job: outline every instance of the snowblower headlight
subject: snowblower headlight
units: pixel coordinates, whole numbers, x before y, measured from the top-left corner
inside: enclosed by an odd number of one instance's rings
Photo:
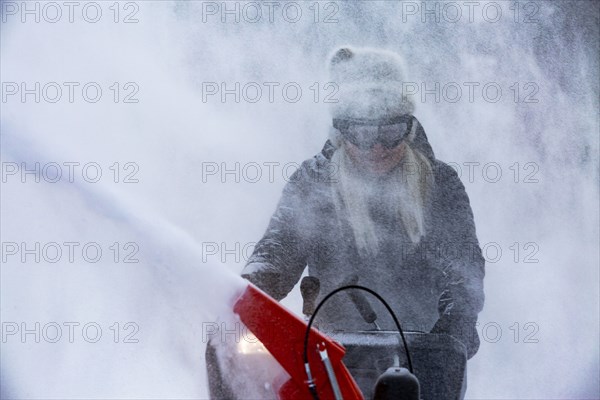
[[[266,348],[258,338],[249,332],[243,336],[237,346],[238,352],[242,354],[248,354],[246,355],[257,354],[270,354]]]

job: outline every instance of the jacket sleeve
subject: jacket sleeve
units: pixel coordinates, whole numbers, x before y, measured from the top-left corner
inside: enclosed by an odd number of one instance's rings
[[[257,244],[247,264],[242,272],[242,277],[250,281],[278,301],[284,298],[292,289],[299,279],[307,263],[307,246],[304,239],[307,232],[303,232],[302,221],[307,218],[304,211],[306,209],[304,195],[307,191],[305,178],[306,174],[302,173],[304,165],[294,173],[285,187],[281,198],[264,235]]]
[[[483,285],[485,261],[477,239],[473,215],[467,193],[456,172],[448,165],[440,163],[440,173],[436,175],[437,198],[434,205],[440,220],[440,237],[436,251],[443,274],[444,280],[444,291],[440,298],[440,320],[436,326],[435,330],[444,331],[460,339],[466,345],[469,358],[478,350],[479,342],[475,328],[478,313],[483,309],[484,297]]]

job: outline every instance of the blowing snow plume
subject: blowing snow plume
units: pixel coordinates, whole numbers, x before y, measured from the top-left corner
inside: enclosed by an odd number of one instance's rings
[[[406,91],[438,157],[456,169],[471,199],[479,241],[486,257],[485,306],[477,325],[483,344],[468,366],[468,398],[595,398],[599,397],[598,292],[598,4],[594,2],[281,2],[279,6],[250,2],[15,2],[3,1],[1,34],[2,100],[2,160],[1,383],[2,398],[206,398],[203,325],[231,318],[230,302],[245,282],[236,277],[253,245],[262,235],[287,180],[302,161],[319,152],[330,131],[329,100],[335,100],[335,86],[328,82],[325,61],[333,48],[345,44],[389,49],[402,54],[406,62]],[[296,291],[284,301],[298,310],[299,297]]]
[[[184,232],[138,204],[131,204],[114,193],[75,183],[26,185],[20,182],[3,186],[3,238],[2,303],[3,333],[2,376],[3,396],[10,398],[84,398],[141,397],[145,398],[194,397],[201,393],[204,379],[201,367],[206,336],[206,322],[222,320],[231,314],[230,304],[244,286],[240,279],[214,265],[202,264],[202,256],[197,244]],[[54,162],[33,150],[34,143],[20,143],[9,132],[3,137],[9,150],[2,154],[5,165],[42,162],[46,165]],[[39,174],[28,177],[43,179]]]
[[[194,107],[196,95],[178,80],[177,50],[167,41],[161,45],[158,32],[138,25],[117,25],[103,19],[93,26],[82,21],[55,25],[2,23],[2,79],[35,86],[40,82],[58,82],[41,96],[63,96],[64,102],[36,102],[33,97],[2,105],[2,397],[7,398],[206,398],[204,360],[206,326],[229,318],[234,297],[245,284],[216,258],[206,260],[203,243],[212,242],[224,225],[212,221],[215,198],[196,191],[196,170],[189,162],[192,157],[207,157],[211,145],[196,138],[218,125]],[[158,14],[153,14],[151,5],[143,17],[168,29]],[[21,4],[4,2],[4,17],[12,6]],[[13,84],[4,84],[2,93],[7,94]],[[121,35],[123,47],[113,47]],[[27,4],[44,9],[46,3]],[[193,236],[184,221],[193,225]],[[183,103],[170,104],[175,97]],[[68,97],[71,81],[72,103]],[[188,147],[187,155],[179,150]]]

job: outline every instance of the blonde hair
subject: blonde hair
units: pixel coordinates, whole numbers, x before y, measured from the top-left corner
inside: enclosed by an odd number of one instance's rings
[[[371,216],[369,203],[375,194],[376,185],[385,185],[386,195],[383,206],[391,208],[391,214],[397,216],[403,225],[404,231],[413,245],[418,244],[426,232],[426,217],[427,201],[433,185],[432,165],[424,154],[412,148],[408,142],[401,164],[380,182],[376,182],[372,179],[365,179],[356,169],[342,144],[334,153],[331,161],[336,164],[339,178],[332,186],[334,202],[338,216],[347,219],[352,229],[357,247],[361,255],[373,255],[378,253],[382,238],[378,236],[376,225]]]

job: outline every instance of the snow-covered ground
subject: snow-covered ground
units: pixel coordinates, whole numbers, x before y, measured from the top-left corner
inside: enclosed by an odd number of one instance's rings
[[[207,329],[231,317],[229,306],[245,283],[237,276],[254,243],[260,238],[286,181],[298,163],[318,152],[328,134],[327,98],[336,96],[326,77],[326,55],[340,43],[391,48],[404,54],[417,104],[417,114],[438,157],[458,169],[470,197],[479,237],[487,258],[486,305],[480,316],[481,349],[469,365],[467,399],[600,398],[599,376],[598,55],[598,4],[594,2],[474,2],[432,2],[426,7],[439,15],[423,13],[423,2],[316,3],[282,2],[270,9],[267,3],[209,2],[79,2],[75,4],[39,2],[24,3],[3,1],[1,36],[1,243],[1,397],[30,399],[171,398],[207,398],[203,342]],[[299,312],[298,290],[283,302]]]

